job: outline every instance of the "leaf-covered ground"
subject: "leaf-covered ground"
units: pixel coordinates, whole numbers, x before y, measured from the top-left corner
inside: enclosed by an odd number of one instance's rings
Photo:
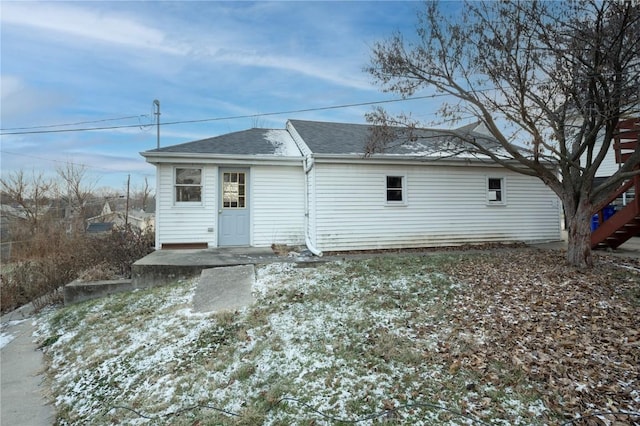
[[[450,313],[454,331],[446,344],[455,349],[449,352],[452,361],[485,375],[486,380],[493,380],[491,365],[507,365],[519,367],[542,393],[546,407],[570,418],[576,413],[616,412],[635,412],[636,416],[600,415],[589,418],[589,422],[608,424],[617,420],[623,424],[640,422],[640,278],[640,261],[597,255],[596,267],[588,271],[578,271],[565,265],[562,252],[520,250],[495,252],[462,259],[458,263],[445,265],[442,272],[469,284],[468,291],[458,293]],[[474,341],[467,346],[467,334]]]
[[[258,269],[254,292],[258,302],[243,311],[214,314],[196,314],[190,308],[196,281],[97,300],[52,311],[40,318],[39,333],[49,361],[48,374],[60,424],[181,424],[185,425],[256,424],[289,425],[377,424],[456,425],[632,424],[640,422],[640,263],[599,256],[596,269],[585,273],[565,267],[561,253],[519,248],[481,252],[394,256],[330,263],[312,268],[299,268],[292,264],[274,264]]]

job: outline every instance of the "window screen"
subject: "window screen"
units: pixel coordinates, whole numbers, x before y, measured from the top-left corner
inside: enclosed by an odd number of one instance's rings
[[[498,203],[503,203],[503,178],[488,178],[488,191],[487,196],[489,202]]]
[[[403,189],[404,181],[404,176],[386,176],[386,198],[387,202],[404,202],[404,193]]]
[[[196,168],[175,168],[175,190],[176,202],[201,202],[202,198],[202,169]]]

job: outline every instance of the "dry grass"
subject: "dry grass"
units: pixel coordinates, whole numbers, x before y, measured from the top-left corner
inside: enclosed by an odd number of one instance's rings
[[[195,314],[188,309],[196,283],[114,296],[52,312],[41,320],[42,339],[48,343],[47,354],[59,424],[93,423],[204,425],[272,424],[370,424],[461,425],[632,424],[640,421],[638,338],[640,264],[617,265],[602,257],[594,271],[583,273],[564,267],[561,253],[516,249],[477,253],[390,257],[326,264],[315,269],[276,264],[259,269],[255,288],[256,304],[244,311],[207,315]]]

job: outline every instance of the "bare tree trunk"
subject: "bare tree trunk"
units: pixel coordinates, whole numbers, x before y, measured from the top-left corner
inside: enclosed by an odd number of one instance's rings
[[[567,220],[568,236],[567,261],[569,264],[578,268],[589,268],[593,266],[593,259],[591,249],[591,218],[592,206],[588,201],[582,200],[576,204],[574,200],[564,200],[565,209],[565,213]]]

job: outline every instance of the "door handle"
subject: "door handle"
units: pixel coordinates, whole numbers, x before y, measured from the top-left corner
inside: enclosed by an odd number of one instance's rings
[[[222,214],[222,209],[220,209],[219,211],[218,209],[218,214]]]

